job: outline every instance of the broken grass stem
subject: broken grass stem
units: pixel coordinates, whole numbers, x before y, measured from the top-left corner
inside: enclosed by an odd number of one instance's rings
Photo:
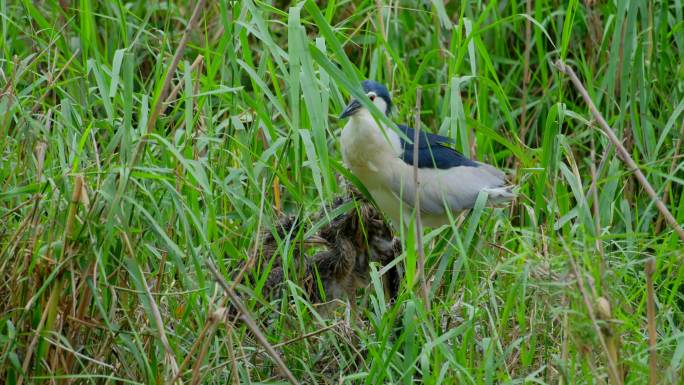
[[[615,145],[621,159],[625,162],[629,169],[634,173],[636,178],[653,201],[660,212],[668,223],[675,231],[683,242],[684,240],[684,231],[659,197],[627,150],[595,106],[586,89],[571,67],[567,65],[560,60],[554,64],[559,70],[569,76],[572,82],[584,100],[593,116],[609,139]]]
[[[254,334],[257,340],[272,358],[281,371],[288,379],[291,384],[296,385],[300,384],[287,367],[275,348],[269,343],[257,324],[251,316],[248,310],[237,295],[233,288],[227,283],[222,275],[221,275],[211,259],[208,259],[206,265],[218,283],[228,296],[233,304],[241,314],[241,317],[247,326]]]
[[[418,157],[420,125],[420,109],[421,105],[422,89],[419,87],[416,91],[416,107],[415,126],[413,142],[413,172],[415,191],[414,209],[415,221],[415,233],[417,260],[417,265],[418,279],[420,284],[421,296],[425,309],[429,311],[430,307],[429,298],[429,290],[427,286],[427,280],[425,274],[425,257],[422,238],[422,225],[420,213],[420,194],[418,172]]]

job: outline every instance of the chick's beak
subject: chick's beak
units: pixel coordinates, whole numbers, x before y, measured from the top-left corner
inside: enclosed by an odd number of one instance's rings
[[[343,119],[348,117],[352,115],[361,108],[361,104],[358,100],[354,99],[346,106],[346,107],[339,117],[339,119]]]

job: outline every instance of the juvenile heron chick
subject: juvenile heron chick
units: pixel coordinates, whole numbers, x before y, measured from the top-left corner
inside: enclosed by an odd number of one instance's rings
[[[388,264],[400,254],[400,244],[394,239],[390,228],[379,211],[371,204],[364,200],[360,193],[351,189],[347,196],[336,199],[330,207],[317,215],[320,219],[326,215],[322,212],[332,212],[351,201],[356,203],[353,207],[333,218],[318,231],[316,235],[302,242],[294,242],[293,254],[303,258],[296,258],[295,263],[304,262],[301,285],[313,303],[339,299],[355,302],[357,289],[367,286],[370,279],[370,262],[376,262],[383,266]],[[263,287],[265,298],[280,296],[282,285],[285,280],[281,259],[277,254],[281,241],[306,229],[305,222],[293,216],[282,216],[274,225],[274,232],[264,231],[260,238],[259,252],[250,258],[260,260],[259,265],[263,271],[270,265],[268,276]],[[393,299],[397,296],[400,283],[399,273],[396,267],[391,267],[386,274],[388,295]],[[314,245],[321,250],[309,257],[305,256]],[[319,290],[318,279],[323,290]],[[289,271],[299,270],[295,268]]]
[[[390,228],[376,208],[369,203],[358,200],[359,206],[337,217],[319,231],[319,235],[328,245],[326,250],[315,255],[309,266],[311,277],[320,276],[326,300],[337,299],[348,299],[354,303],[357,289],[367,286],[370,279],[370,262],[377,262],[382,265],[386,265],[396,258],[400,252],[397,240],[393,238]],[[387,271],[388,293],[391,299],[395,299],[400,285],[397,269],[393,267]],[[316,302],[323,301],[318,290],[312,287],[309,291]],[[337,199],[333,205],[333,209],[347,203],[352,197]]]
[[[365,186],[383,212],[390,217],[395,224],[408,223],[413,210],[417,190],[420,202],[420,216],[423,224],[430,227],[438,227],[449,223],[448,212],[456,213],[473,207],[480,192],[486,192],[490,203],[510,201],[514,196],[511,187],[506,185],[505,174],[491,165],[469,159],[449,146],[454,144],[454,139],[421,131],[417,144],[413,142],[415,130],[405,125],[398,125],[399,130],[410,140],[406,140],[388,127],[380,127],[369,111],[355,98],[346,106],[339,119],[350,118],[342,132],[340,140],[344,163]],[[367,79],[362,84],[365,95],[385,116],[390,113],[393,104],[386,86]],[[414,179],[414,146],[418,146],[418,189]]]

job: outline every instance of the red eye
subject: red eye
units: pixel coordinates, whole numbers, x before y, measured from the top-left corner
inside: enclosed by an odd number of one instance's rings
[[[376,98],[376,96],[374,95],[370,95],[369,97],[371,101],[374,101]]]

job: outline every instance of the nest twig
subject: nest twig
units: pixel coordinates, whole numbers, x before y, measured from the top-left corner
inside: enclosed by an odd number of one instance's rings
[[[302,255],[304,273],[300,283],[312,302],[330,301],[336,299],[355,300],[357,289],[367,286],[370,279],[370,262],[377,262],[384,266],[394,260],[399,253],[399,243],[393,237],[391,229],[379,211],[356,191],[352,190],[344,197],[335,199],[329,212],[353,200],[357,203],[352,209],[334,218],[318,231],[317,235],[307,240],[295,244],[294,255]],[[279,241],[287,238],[289,234],[296,234],[303,229],[304,223],[293,216],[282,216],[275,226],[276,232],[268,231],[261,236],[261,267],[271,264],[270,272],[264,287],[264,293],[267,298],[273,298],[280,295],[280,288],[284,280],[283,268],[280,263],[281,259],[276,256]],[[399,288],[400,279],[396,266],[387,271],[387,289],[391,298],[395,298]],[[324,249],[308,257],[303,245],[320,244]],[[319,289],[319,281],[323,290]],[[322,219],[323,214],[317,216]]]

